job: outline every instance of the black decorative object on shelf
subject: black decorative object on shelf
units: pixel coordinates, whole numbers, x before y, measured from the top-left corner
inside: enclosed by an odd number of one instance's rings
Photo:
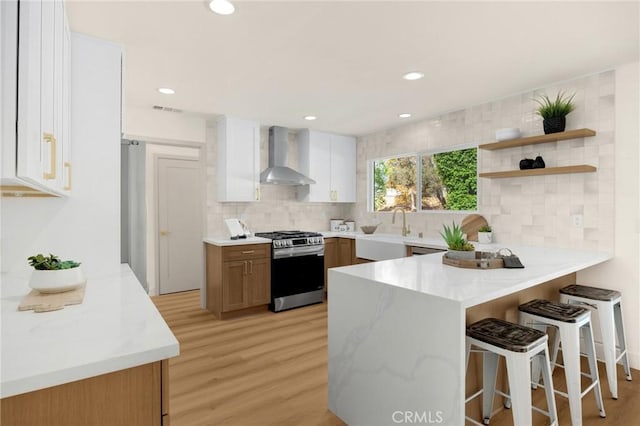
[[[542,157],[541,156],[537,156],[535,160],[533,162],[532,167],[533,169],[544,168],[546,167],[545,163]]]
[[[547,118],[543,120],[543,128],[545,134],[549,134],[562,132],[565,130],[566,122],[566,116],[559,117]]]
[[[522,170],[531,169],[533,168],[534,160],[532,159],[524,158],[526,159],[522,159],[519,164],[519,168]]]

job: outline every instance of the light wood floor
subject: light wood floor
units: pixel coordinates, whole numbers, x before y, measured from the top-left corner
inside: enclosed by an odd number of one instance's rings
[[[242,318],[220,321],[211,314],[201,309],[199,290],[152,298],[155,304],[180,342],[180,356],[170,360],[170,410],[172,426],[222,425],[241,426],[263,425],[328,426],[345,424],[327,410],[327,317],[326,304],[315,305],[276,314],[268,312]],[[601,364],[600,372],[607,416],[604,420],[598,417],[593,395],[589,393],[583,401],[584,426],[623,426],[640,424],[640,371],[633,370],[634,382],[626,382],[619,372],[619,398],[616,402],[609,397],[604,368]],[[556,398],[560,425],[570,425],[568,402],[562,398]],[[506,410],[491,418],[491,426],[512,425],[511,411]],[[545,417],[534,414],[535,425],[548,424]],[[543,390],[536,390],[534,394],[534,402],[544,399]],[[554,378],[555,383],[564,380],[558,368]]]

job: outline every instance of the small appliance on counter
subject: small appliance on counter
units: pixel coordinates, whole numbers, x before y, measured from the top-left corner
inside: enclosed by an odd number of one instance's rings
[[[244,222],[239,219],[233,218],[231,219],[225,219],[225,223],[228,229],[230,235],[230,239],[234,240],[239,239],[244,239],[252,235]]]
[[[339,232],[341,231],[340,226],[344,224],[344,220],[342,219],[331,219],[330,222],[330,231],[335,232]]]

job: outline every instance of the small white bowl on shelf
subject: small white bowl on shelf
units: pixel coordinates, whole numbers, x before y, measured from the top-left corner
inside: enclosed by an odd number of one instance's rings
[[[515,139],[519,138],[521,135],[520,129],[518,128],[504,128],[496,131],[496,139],[497,141],[501,141]]]

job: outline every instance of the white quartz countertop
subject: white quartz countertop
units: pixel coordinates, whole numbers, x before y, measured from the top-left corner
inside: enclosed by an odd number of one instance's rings
[[[122,264],[120,271],[98,278],[88,277],[83,304],[68,306],[61,310],[42,313],[16,310],[20,301],[30,290],[25,279],[2,275],[1,316],[2,320],[0,386],[0,397],[3,398],[166,359],[179,355],[179,343],[129,267]]]
[[[204,243],[210,244],[218,246],[230,246],[252,244],[270,244],[271,240],[266,238],[258,237],[248,237],[248,238],[232,240],[228,237],[221,237],[208,237],[203,239]]]
[[[382,283],[458,302],[464,307],[469,307],[489,301],[604,262],[612,258],[611,254],[606,253],[554,248],[532,247],[512,247],[513,252],[518,255],[525,267],[524,269],[491,269],[483,270],[458,268],[442,264],[442,253],[431,254],[356,265],[331,269],[332,273],[341,273]]]

